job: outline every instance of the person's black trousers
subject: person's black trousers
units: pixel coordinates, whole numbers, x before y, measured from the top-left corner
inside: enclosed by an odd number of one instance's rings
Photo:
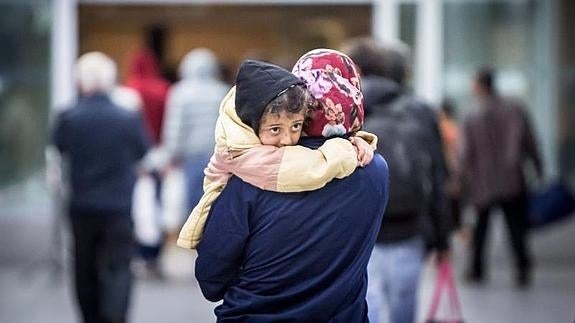
[[[70,217],[73,236],[74,250],[74,273],[76,294],[79,306],[85,323],[114,323],[126,322],[127,312],[132,284],[132,275],[130,265],[134,252],[133,224],[129,210],[115,211],[103,211],[71,207],[70,212]]]
[[[520,284],[527,284],[528,282],[531,266],[531,258],[527,242],[528,229],[527,206],[527,200],[524,194],[513,198],[497,201],[478,210],[477,221],[474,231],[472,250],[472,261],[471,272],[469,273],[471,280],[482,280],[484,277],[484,272],[485,246],[491,213],[495,208],[500,207],[504,214],[505,221],[508,229],[512,249],[517,270],[517,279]]]

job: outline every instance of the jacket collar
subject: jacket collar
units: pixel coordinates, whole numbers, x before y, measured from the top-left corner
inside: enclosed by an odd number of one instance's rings
[[[88,102],[95,102],[110,101],[109,95],[104,92],[95,92],[90,94],[89,94],[81,97],[81,101]]]

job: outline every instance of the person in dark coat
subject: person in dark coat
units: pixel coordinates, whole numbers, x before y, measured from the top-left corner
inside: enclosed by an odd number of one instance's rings
[[[345,178],[331,181],[323,188],[309,192],[281,193],[261,190],[233,176],[211,209],[202,239],[197,247],[196,276],[203,294],[210,301],[224,300],[215,310],[218,322],[270,322],[274,321],[307,322],[339,322],[343,323],[368,322],[366,301],[367,277],[366,267],[374,244],[387,200],[387,164],[380,155],[376,155],[371,163]],[[327,131],[345,136],[360,129],[363,121],[363,101],[354,64],[348,57],[336,51],[323,49],[309,52],[300,59],[294,68],[294,74],[306,80],[308,88],[319,103],[309,124],[304,125],[305,135],[298,144],[316,149],[328,139],[321,134]],[[262,85],[260,91],[269,91],[270,87]]]
[[[528,228],[527,211],[527,188],[523,170],[526,163],[531,161],[535,167],[538,177],[542,177],[542,163],[528,116],[523,105],[515,100],[503,97],[495,90],[493,73],[489,68],[477,71],[473,84],[473,93],[476,98],[476,106],[465,118],[462,129],[463,145],[461,156],[461,168],[463,184],[470,201],[477,210],[477,222],[474,229],[470,263],[466,277],[469,282],[482,283],[485,278],[484,249],[489,223],[491,211],[498,207],[502,209],[510,235],[510,242],[514,254],[516,269],[516,282],[520,288],[530,284],[532,260],[527,241]]]
[[[367,297],[370,322],[414,323],[416,316],[419,280],[426,254],[435,252],[440,260],[447,255],[450,224],[445,188],[446,180],[446,167],[436,114],[430,105],[408,93],[406,86],[408,67],[408,49],[398,45],[383,44],[367,38],[349,40],[345,50],[358,65],[362,74],[362,84],[367,112],[365,130],[373,133],[379,137],[381,142],[377,151],[384,156],[389,165],[390,197],[385,217],[379,229],[377,241],[368,266],[369,282]]]
[[[70,199],[68,208],[73,237],[75,286],[77,298],[84,323],[113,323],[126,322],[127,313],[132,283],[130,264],[134,251],[133,228],[131,213],[132,194],[137,174],[136,164],[147,152],[150,142],[142,121],[137,114],[113,104],[108,95],[115,85],[116,69],[115,63],[103,53],[93,52],[81,56],[76,65],[81,95],[79,102],[60,114],[55,125],[53,142],[69,166]]]

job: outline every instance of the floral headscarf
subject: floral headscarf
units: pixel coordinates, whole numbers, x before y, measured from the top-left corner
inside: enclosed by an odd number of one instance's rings
[[[359,75],[352,60],[343,53],[329,49],[315,49],[303,55],[294,66],[292,73],[304,80],[308,89],[319,104],[313,112],[311,122],[306,125],[304,130],[307,136],[320,136],[327,137],[340,136],[355,132],[361,129],[364,119],[363,97],[361,91]]]

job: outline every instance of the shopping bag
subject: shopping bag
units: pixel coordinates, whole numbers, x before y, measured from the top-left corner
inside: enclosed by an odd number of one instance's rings
[[[183,221],[188,214],[187,204],[186,183],[185,175],[182,169],[178,168],[174,168],[167,172],[167,173],[163,179],[161,196],[162,206],[162,220],[164,228],[169,232],[179,231],[183,223]]]
[[[528,216],[529,218],[529,224],[532,229],[539,229],[545,227],[551,224],[567,218],[575,213],[575,199],[572,193],[566,185],[562,181],[558,181],[531,195],[529,202]]]
[[[431,304],[427,318],[424,322],[428,323],[464,323],[460,305],[453,277],[451,263],[447,260],[442,260],[439,264],[437,272],[436,284],[432,296]],[[439,319],[439,312],[442,296],[448,296],[448,312],[444,315],[449,315],[450,318]]]
[[[160,243],[162,233],[158,215],[159,207],[156,197],[156,186],[153,178],[147,174],[139,177],[134,188],[132,204],[132,215],[134,222],[134,231],[136,239],[140,244],[153,246]]]

